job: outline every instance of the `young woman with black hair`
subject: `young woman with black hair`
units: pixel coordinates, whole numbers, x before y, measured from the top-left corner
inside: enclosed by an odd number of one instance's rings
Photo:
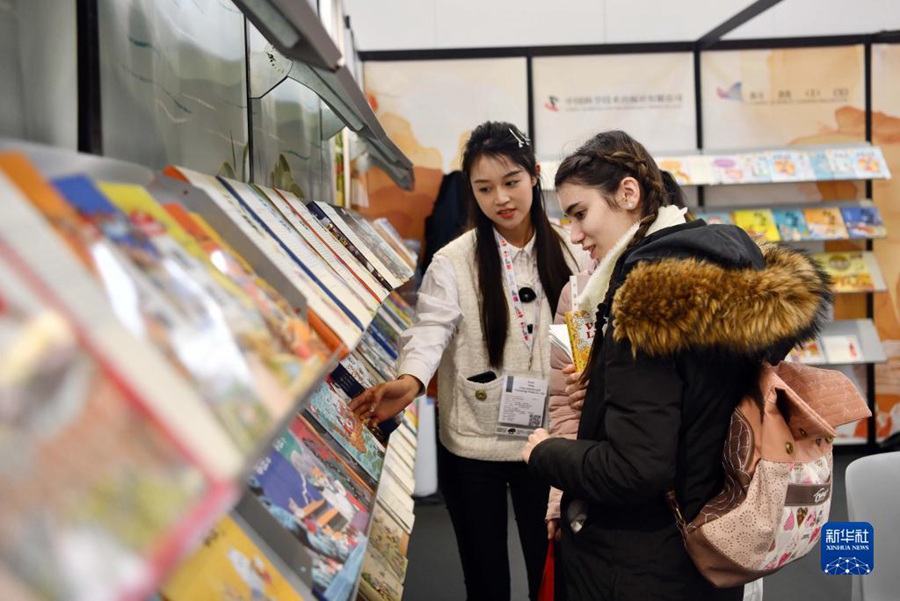
[[[548,487],[528,472],[521,456],[524,438],[498,434],[498,419],[508,375],[546,383],[549,373],[549,329],[560,293],[572,273],[580,271],[587,259],[582,251],[570,243],[568,234],[550,223],[545,212],[534,151],[528,137],[511,123],[485,122],[474,130],[465,146],[461,168],[470,186],[472,228],[436,253],[419,290],[415,323],[403,336],[398,379],[376,386],[353,400],[350,406],[359,416],[379,422],[398,413],[420,394],[434,373],[438,372],[438,404],[440,416],[439,480],[457,538],[468,600],[504,601],[510,598],[509,562],[507,548],[507,489],[511,496],[526,565],[530,598],[536,599],[546,553],[545,515]]]

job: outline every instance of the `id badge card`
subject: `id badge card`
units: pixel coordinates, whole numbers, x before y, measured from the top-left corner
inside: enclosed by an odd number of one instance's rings
[[[536,429],[543,425],[547,404],[548,380],[524,376],[517,376],[505,374],[496,431],[498,435],[526,438]]]

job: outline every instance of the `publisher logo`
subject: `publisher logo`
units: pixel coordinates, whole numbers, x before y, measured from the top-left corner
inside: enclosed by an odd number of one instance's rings
[[[550,95],[545,103],[545,108],[549,110],[554,112],[558,112],[559,110],[558,104],[559,100],[558,96]]]
[[[871,524],[867,522],[827,522],[823,528],[821,536],[821,569],[828,575],[867,575],[874,569],[874,530]]]

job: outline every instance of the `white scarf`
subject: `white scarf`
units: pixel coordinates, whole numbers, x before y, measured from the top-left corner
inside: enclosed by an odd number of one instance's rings
[[[639,227],[639,223],[635,223],[623,234],[613,247],[602,259],[573,303],[576,308],[592,314],[596,311],[597,307],[604,299],[608,290],[613,270],[617,262],[635,235]],[[662,229],[686,223],[685,213],[687,212],[687,208],[679,208],[673,205],[669,205],[660,208],[656,219],[647,230],[646,235],[650,235]]]

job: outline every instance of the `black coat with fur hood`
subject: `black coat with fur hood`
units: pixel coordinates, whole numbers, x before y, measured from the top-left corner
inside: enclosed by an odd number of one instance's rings
[[[779,360],[797,343],[812,337],[827,316],[831,299],[828,276],[804,254],[774,245],[757,246],[741,229],[696,221],[658,231],[621,256],[612,275],[608,298],[613,298],[607,331],[595,343],[591,374],[577,440],[550,439],[534,447],[529,467],[563,492],[564,562],[568,564],[565,576],[573,598],[649,598],[640,591],[669,598],[713,598],[685,553],[663,494],[673,483],[686,519],[691,520],[723,484],[722,451],[732,411],[741,398],[754,388],[762,360]],[[567,524],[576,512],[588,515],[577,535]]]

